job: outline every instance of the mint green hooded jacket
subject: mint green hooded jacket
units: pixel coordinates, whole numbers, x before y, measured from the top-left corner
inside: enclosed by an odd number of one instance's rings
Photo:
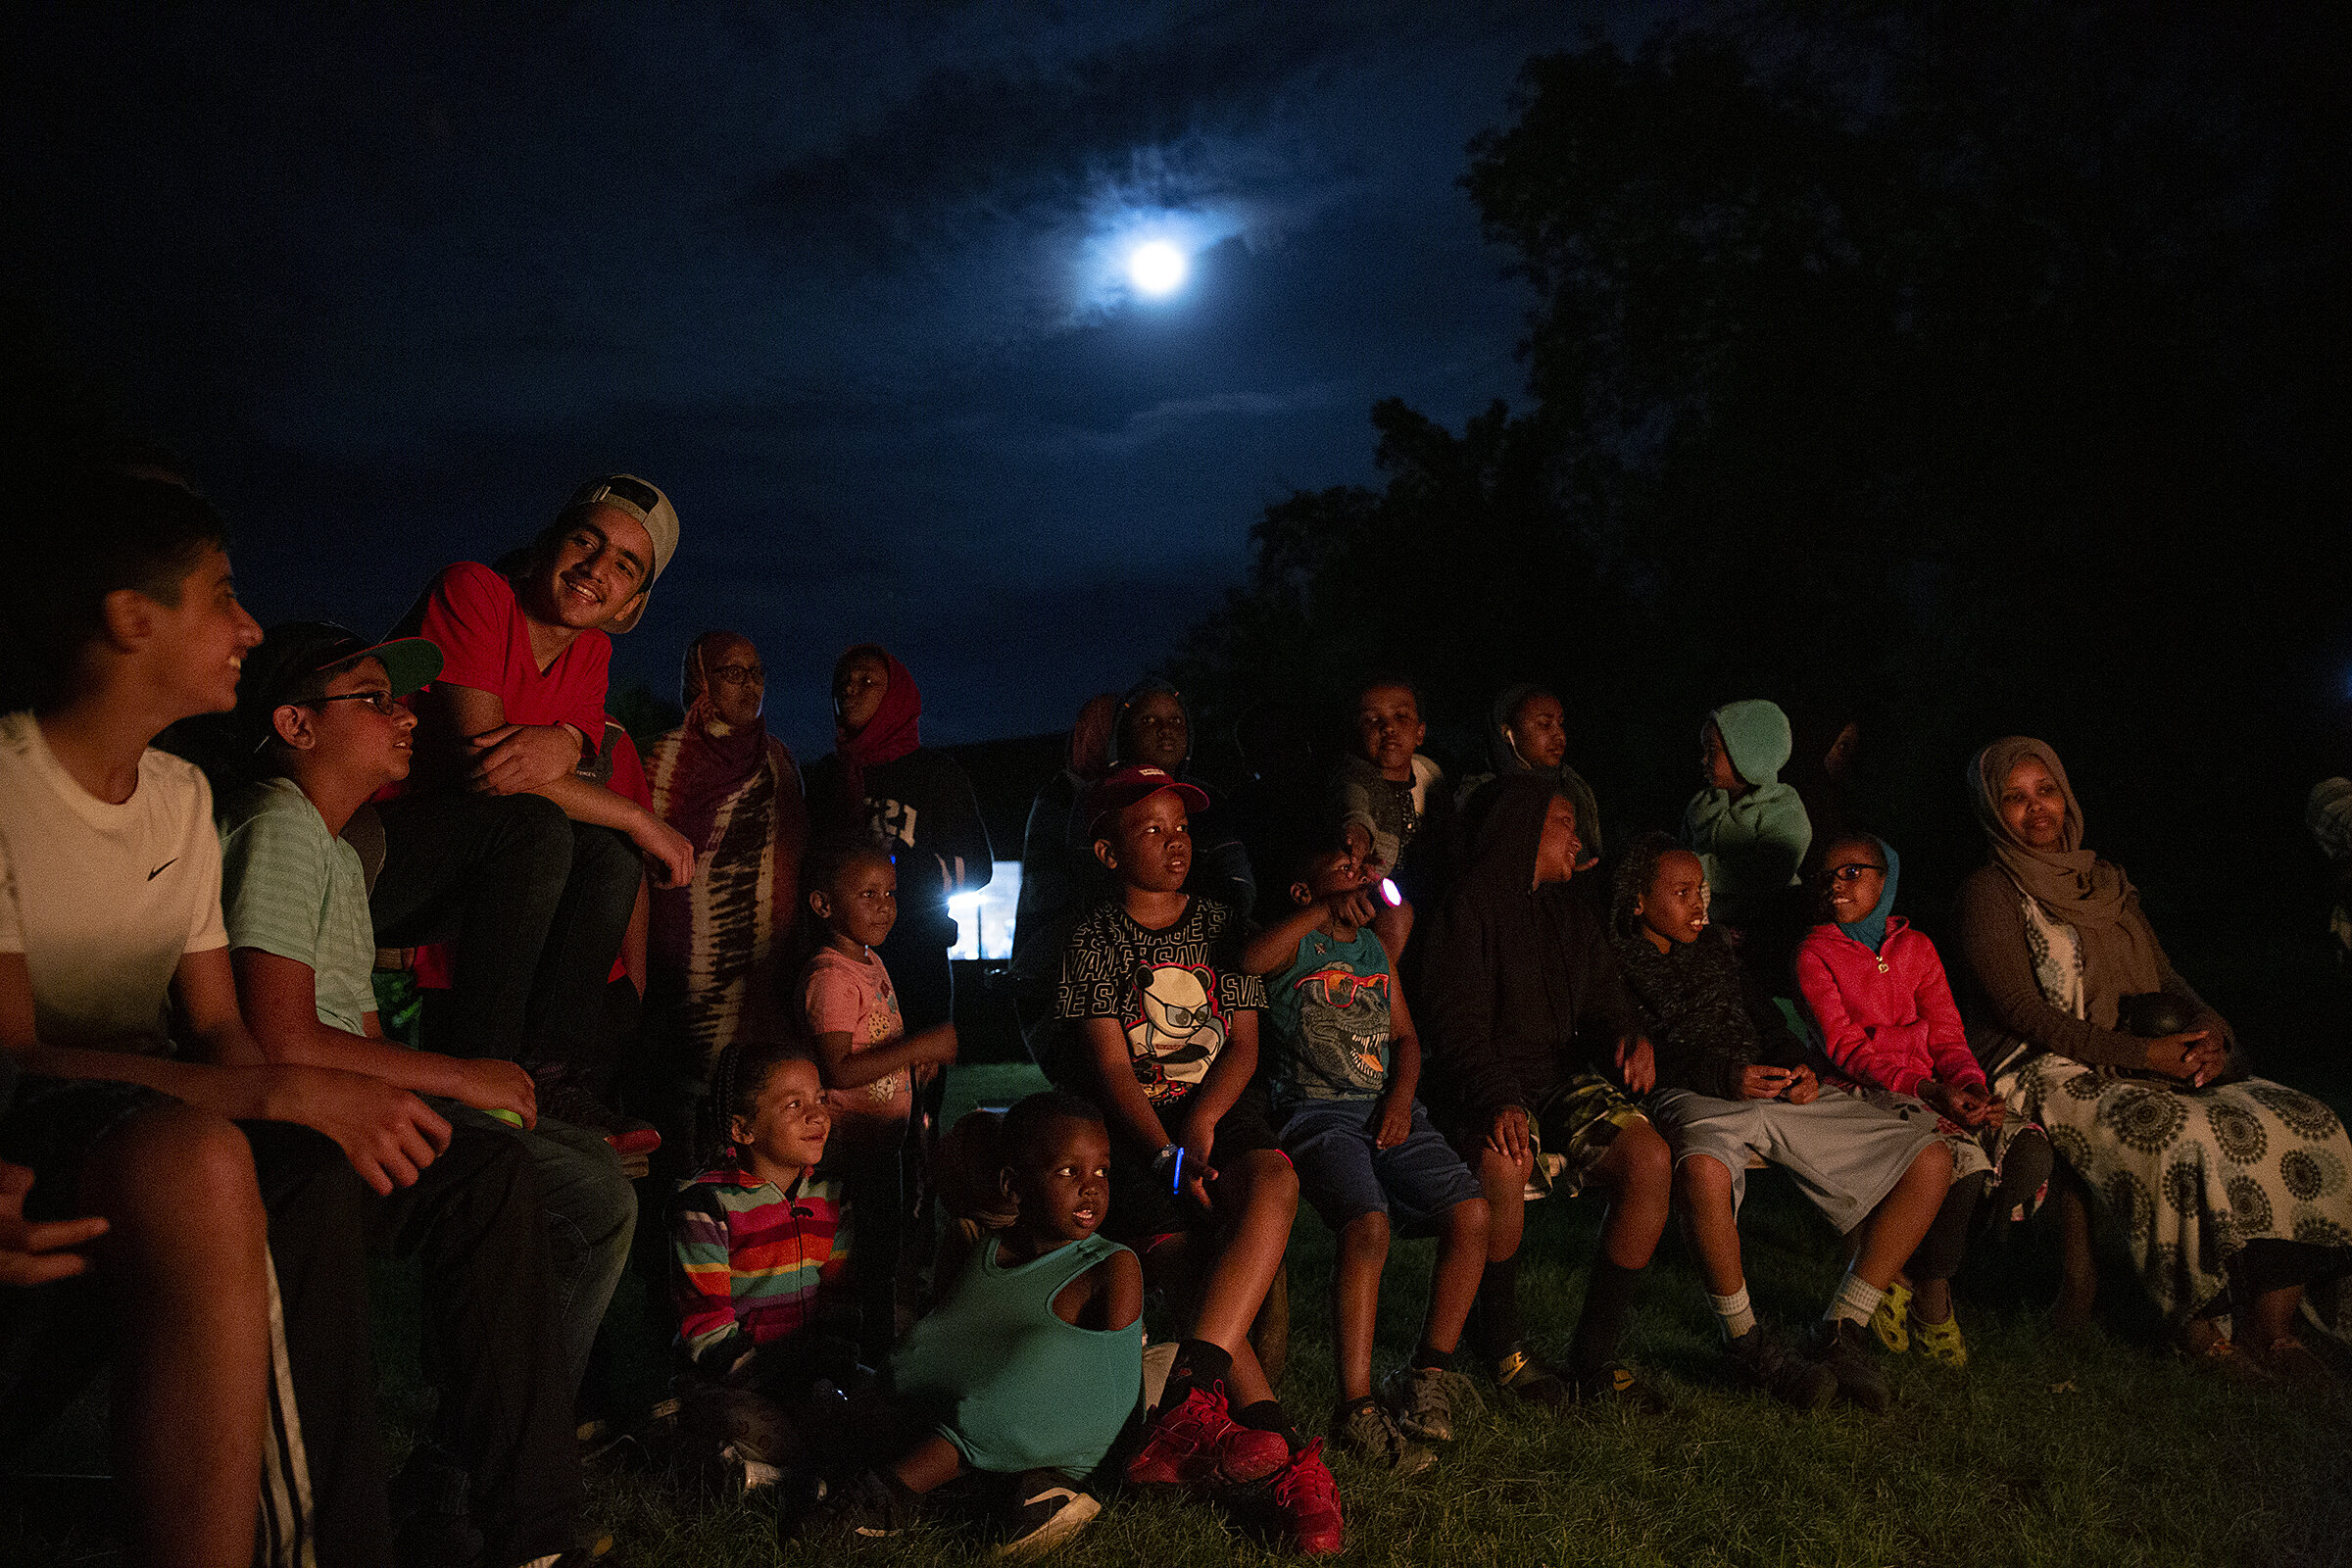
[[[1791,727],[1783,710],[1768,700],[1746,700],[1724,705],[1707,715],[1720,731],[1735,770],[1753,787],[1738,799],[1721,789],[1703,789],[1687,807],[1682,841],[1700,858],[1713,894],[1712,916],[1739,928],[1769,916],[1784,891],[1795,883],[1813,832],[1798,791],[1776,777],[1792,753]]]

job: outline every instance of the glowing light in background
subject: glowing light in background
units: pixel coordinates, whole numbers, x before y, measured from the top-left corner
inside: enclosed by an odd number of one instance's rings
[[[1136,288],[1146,295],[1164,296],[1182,285],[1189,271],[1189,260],[1183,252],[1166,240],[1152,240],[1138,246],[1129,254],[1128,273]]]

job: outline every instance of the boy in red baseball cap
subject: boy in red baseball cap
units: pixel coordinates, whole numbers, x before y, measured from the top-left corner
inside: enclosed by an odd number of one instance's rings
[[[1191,1321],[1141,1446],[1127,1468],[1130,1483],[1201,1489],[1264,1481],[1281,1526],[1308,1553],[1336,1552],[1344,1542],[1338,1496],[1317,1441],[1302,1439],[1275,1397],[1246,1337],[1286,1250],[1299,1187],[1270,1126],[1263,1089],[1253,1084],[1263,987],[1240,962],[1243,923],[1232,907],[1183,892],[1192,858],[1188,813],[1208,804],[1201,790],[1149,764],[1121,767],[1094,785],[1084,805],[1095,855],[1118,881],[1117,894],[1077,924],[1065,953],[1057,1006],[1071,1039],[1063,1075],[1102,1105],[1111,1133],[1112,1228],[1143,1256],[1148,1280],[1163,1287],[1178,1269],[1193,1292]]]

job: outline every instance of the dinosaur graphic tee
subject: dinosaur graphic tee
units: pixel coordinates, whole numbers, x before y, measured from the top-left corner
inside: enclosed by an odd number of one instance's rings
[[[1305,1102],[1371,1101],[1384,1089],[1390,1056],[1392,974],[1384,950],[1369,928],[1359,928],[1351,940],[1344,943],[1315,930],[1304,934],[1291,968],[1267,978],[1271,1099],[1278,1110],[1289,1110]]]
[[[1266,997],[1259,980],[1239,968],[1242,922],[1229,906],[1195,896],[1175,924],[1154,932],[1135,922],[1115,899],[1102,904],[1075,927],[1064,956],[1056,1012],[1064,1019],[1110,1017],[1121,1023],[1137,1080],[1155,1106],[1177,1102],[1199,1086],[1226,1042],[1235,1011],[1264,1009]]]

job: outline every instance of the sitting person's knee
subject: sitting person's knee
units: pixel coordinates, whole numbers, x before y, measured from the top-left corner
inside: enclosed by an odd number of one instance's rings
[[[1733,1183],[1731,1170],[1711,1155],[1694,1154],[1674,1164],[1673,1185],[1689,1200],[1718,1200],[1728,1202]]]
[[[1450,1207],[1444,1218],[1446,1232],[1458,1238],[1484,1235],[1492,1226],[1492,1206],[1483,1196],[1461,1200]]]
[[[1342,1229],[1340,1240],[1343,1252],[1358,1256],[1387,1254],[1391,1239],[1391,1227],[1388,1215],[1380,1210],[1370,1210],[1348,1221]]]
[[[1615,1148],[1621,1187],[1630,1192],[1663,1192],[1669,1189],[1674,1177],[1674,1162],[1671,1149],[1664,1139],[1646,1124],[1637,1124],[1619,1133]]]

